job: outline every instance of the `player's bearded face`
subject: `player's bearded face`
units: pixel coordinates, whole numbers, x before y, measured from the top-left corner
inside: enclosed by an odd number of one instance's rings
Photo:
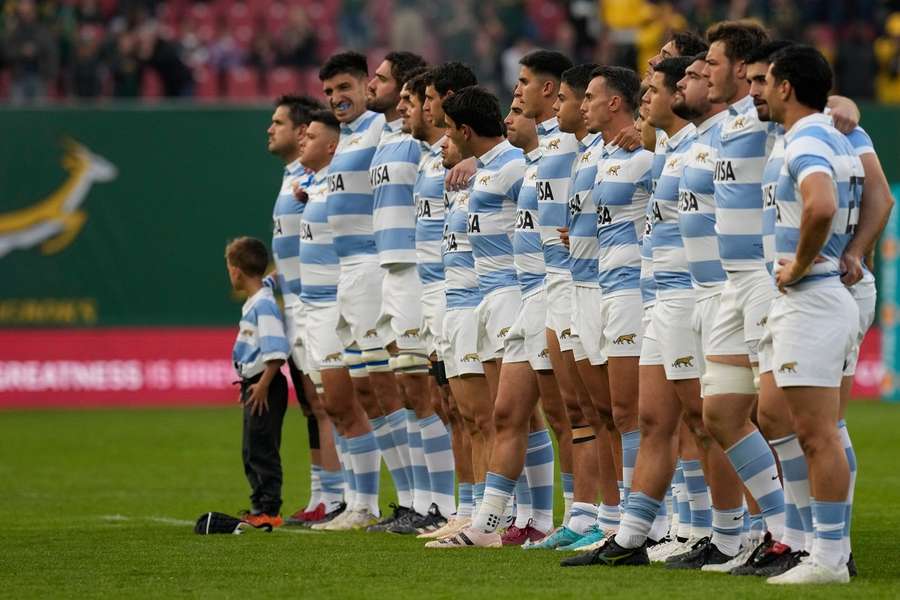
[[[383,61],[376,71],[374,76],[370,81],[367,87],[366,105],[367,109],[382,113],[389,111],[397,106],[399,99],[399,91],[397,83],[391,72],[391,63]]]
[[[766,74],[768,70],[768,63],[761,62],[747,65],[747,78],[750,83],[750,93],[757,111],[758,116],[761,121],[769,121],[771,117],[769,107],[766,98],[767,87],[766,78]]]
[[[777,82],[772,74],[771,66],[769,66],[766,76],[765,92],[763,96],[768,107],[768,115],[770,120],[783,124],[784,106],[785,97],[788,95],[787,89],[788,85],[784,82]]]
[[[705,61],[696,61],[688,66],[685,76],[678,83],[672,106],[673,113],[684,119],[691,120],[699,118],[710,110],[710,104],[707,98],[708,94],[708,82],[702,75],[705,68]]]
[[[269,152],[276,155],[280,155],[293,152],[297,149],[299,136],[297,130],[290,119],[289,109],[285,106],[278,106],[273,114],[271,124],[267,131],[268,140],[267,143],[267,148]]]
[[[725,53],[725,47],[722,42],[718,41],[713,43],[707,53],[707,71],[709,82],[709,90],[708,97],[710,102],[717,103],[722,102],[731,103],[736,100],[737,87],[734,72],[735,66]]]

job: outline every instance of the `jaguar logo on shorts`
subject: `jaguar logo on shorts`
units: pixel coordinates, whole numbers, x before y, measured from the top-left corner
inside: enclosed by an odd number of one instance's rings
[[[498,338],[502,338],[506,337],[510,329],[510,327],[502,327],[504,328],[500,329],[497,335]]]
[[[791,361],[782,364],[779,369],[779,373],[795,373],[798,365],[798,361]]]
[[[560,144],[560,138],[556,138],[548,142],[547,147],[550,150],[554,150],[558,149]]]
[[[677,358],[673,361],[672,366],[674,368],[691,367],[695,366],[693,364],[694,357],[691,355]]]
[[[566,339],[572,336],[571,329],[569,328],[565,328],[567,329],[562,330],[559,335],[560,339]]]
[[[461,362],[477,362],[479,361],[479,357],[477,353],[467,353],[461,358]]]
[[[630,334],[626,334],[618,336],[612,343],[616,345],[631,344],[635,344],[636,334],[631,332]]]
[[[548,358],[549,356],[549,350],[546,348],[539,353],[538,358]]]
[[[376,329],[370,329],[365,332],[364,336],[365,338],[369,338],[376,337],[378,334]]]
[[[479,186],[480,185],[486,185],[490,182],[491,176],[489,175],[485,175],[478,179]]]
[[[418,328],[412,328],[404,331],[402,335],[405,337],[418,337],[420,334],[420,329]]]
[[[250,337],[254,334],[252,329],[243,329],[245,330],[241,330],[239,335],[242,337]]]
[[[767,324],[767,316],[764,316],[755,324],[759,327],[765,327]]]
[[[323,362],[338,362],[342,361],[343,353],[339,352],[329,354],[324,357]]]
[[[619,172],[621,165],[611,165],[607,170],[607,174],[610,175],[616,176],[620,173]]]

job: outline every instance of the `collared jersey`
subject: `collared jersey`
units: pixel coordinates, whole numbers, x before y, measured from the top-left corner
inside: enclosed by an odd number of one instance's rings
[[[651,194],[652,182],[651,178],[653,154],[643,148],[630,151],[610,143],[603,147],[597,167],[593,196],[597,214],[599,254],[599,284],[604,295],[631,290],[638,290],[641,286],[641,243],[644,230],[645,212]]]
[[[862,127],[858,126],[846,135],[851,144],[854,148],[858,157],[862,158],[865,154],[876,154],[873,142],[868,133]],[[863,280],[872,281],[874,276],[864,262],[862,266],[864,273]]]
[[[292,306],[298,303],[301,290],[299,251],[300,223],[306,204],[296,198],[295,193],[310,186],[314,173],[296,160],[285,167],[281,187],[273,208],[273,222],[272,253],[277,273],[278,287],[282,295],[285,306]]]
[[[575,285],[586,287],[599,287],[598,263],[599,257],[597,210],[592,197],[593,186],[596,179],[597,167],[603,147],[602,136],[598,133],[587,135],[579,144],[579,152],[573,167],[571,194],[569,200],[570,222],[569,238],[570,244],[570,270]]]
[[[328,195],[327,167],[316,173],[314,181],[308,190],[308,200],[301,224],[300,247],[300,260],[301,276],[304,282],[300,296],[302,301],[313,304],[336,302],[337,284],[340,272],[340,263],[335,249],[333,232],[328,219],[327,199]]]
[[[776,188],[783,164],[785,144],[783,127],[777,125],[774,129],[774,141],[763,171],[762,181],[763,207],[762,224],[764,251],[767,271],[772,274],[775,254],[776,208]]]
[[[719,140],[719,153],[714,172],[716,211],[716,229],[723,268],[727,271],[756,270],[766,268],[762,187],[762,178],[767,156],[774,142],[774,128],[771,123],[760,122],[752,97],[747,96],[727,108],[729,115],[723,123]]]
[[[443,256],[446,301],[448,310],[462,308],[475,308],[481,301],[482,297],[472,249],[468,236],[468,209],[471,189],[444,192],[447,212],[444,229]]]
[[[558,118],[554,117],[537,125],[537,130],[540,148],[542,153],[537,170],[537,180],[538,218],[545,262],[547,271],[559,273],[569,273],[569,251],[562,243],[558,229],[569,227],[569,212],[567,206],[570,194],[572,168],[578,151],[578,142],[574,134],[562,132],[559,127]]]
[[[690,271],[695,287],[702,289],[716,289],[724,283],[727,277],[721,263],[715,227],[715,206],[713,170],[717,157],[718,139],[722,122],[729,114],[725,111],[721,111],[698,125],[696,138],[688,150],[679,187],[679,226]]]
[[[482,295],[486,295],[501,288],[518,286],[518,281],[514,261],[512,239],[514,233],[517,202],[525,171],[525,163],[523,151],[513,146],[505,140],[478,158],[472,192],[469,199],[468,218],[468,234],[472,247]]]
[[[542,288],[546,273],[541,237],[537,226],[539,207],[536,179],[541,159],[541,149],[539,147],[526,155],[526,168],[522,184],[518,195],[514,234],[513,239],[514,261],[523,298]]]
[[[330,224],[333,228],[335,248],[342,264],[350,264],[378,259],[373,228],[373,195],[369,170],[383,130],[385,116],[368,110],[350,124],[341,124],[341,133],[337,149],[329,167],[328,181],[329,189],[327,204]]]
[[[238,333],[232,354],[233,363],[238,376],[242,378],[250,378],[263,372],[266,367],[265,363],[274,360],[286,360],[290,349],[285,333],[282,316],[271,289],[267,287],[263,287],[244,302]]]
[[[421,281],[424,286],[439,284],[444,281],[444,270],[441,245],[444,233],[445,210],[444,187],[445,170],[441,153],[442,137],[424,153],[419,164],[414,190],[414,196],[416,211],[416,227],[415,232],[417,256],[417,270]]]
[[[655,303],[657,290],[656,284],[653,274],[652,239],[653,211],[652,192],[655,188],[665,162],[666,144],[668,137],[663,130],[657,129],[656,134],[651,173],[651,195],[646,203],[643,236],[641,242],[641,265],[640,286],[643,304],[645,308]]]
[[[795,283],[812,283],[838,277],[840,273],[840,258],[857,222],[864,175],[862,164],[851,142],[833,127],[829,117],[821,113],[816,113],[798,120],[785,135],[785,157],[776,190],[777,224],[776,229],[776,251],[778,259],[793,260],[799,239],[803,200],[799,189],[805,177],[815,173],[825,173],[832,180],[838,209],[832,218],[830,235],[819,253],[821,262],[815,262],[808,273]]]
[[[417,264],[416,239],[416,218],[414,198],[414,186],[422,153],[422,143],[409,134],[402,131],[402,118],[383,125],[383,133],[372,160],[369,175],[373,193],[373,231],[380,265]]]

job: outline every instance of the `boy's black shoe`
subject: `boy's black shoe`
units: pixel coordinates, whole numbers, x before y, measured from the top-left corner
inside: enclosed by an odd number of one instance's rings
[[[564,567],[571,566],[586,566],[593,565],[616,566],[644,566],[650,564],[645,544],[633,549],[626,549],[616,543],[612,536],[602,547],[579,555],[562,560],[560,564]]]

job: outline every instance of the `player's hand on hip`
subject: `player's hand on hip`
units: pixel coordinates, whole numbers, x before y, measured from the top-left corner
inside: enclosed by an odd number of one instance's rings
[[[569,228],[567,227],[556,228],[560,235],[560,239],[562,243],[567,249],[570,248]]]
[[[863,278],[863,261],[862,257],[851,253],[845,253],[841,258],[840,262],[841,272],[841,280],[843,284],[849,287],[855,284]]]

